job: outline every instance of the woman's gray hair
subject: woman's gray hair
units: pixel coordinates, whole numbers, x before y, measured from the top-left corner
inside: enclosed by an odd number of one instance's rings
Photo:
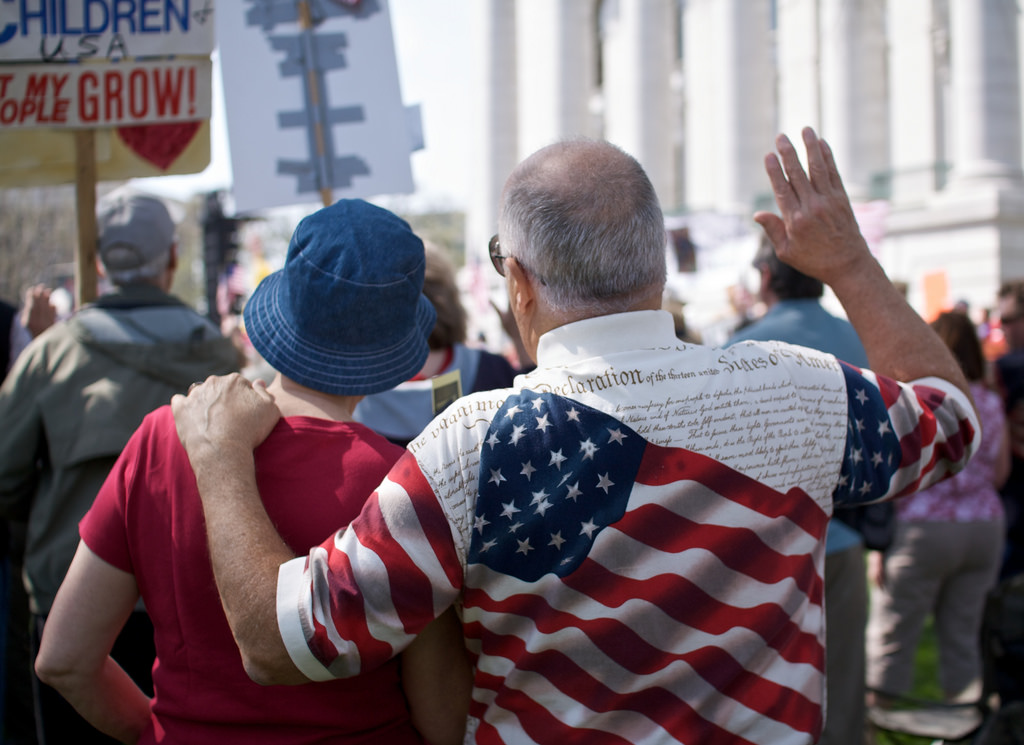
[[[585,316],[625,311],[666,282],[666,237],[663,215],[653,187],[638,161],[608,142],[579,139],[557,143],[542,149],[521,163],[509,179],[503,194],[499,224],[499,240],[503,253],[515,257],[529,274],[537,278],[536,291],[556,310]]]

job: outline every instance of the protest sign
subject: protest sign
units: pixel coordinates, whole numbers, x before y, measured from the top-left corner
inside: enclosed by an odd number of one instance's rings
[[[207,58],[180,58],[169,61],[59,65],[0,65],[0,129],[48,127],[77,128],[101,128],[131,124],[165,123],[208,119],[211,111],[211,61]]]
[[[196,172],[209,163],[209,118],[211,111],[211,64],[208,56],[214,48],[213,0],[0,0],[0,148],[6,154],[0,170],[0,183],[20,186],[75,182],[79,241],[76,257],[76,300],[79,305],[95,298],[95,192],[97,179],[151,175],[154,168],[162,172]]]
[[[209,55],[215,46],[213,0],[33,0],[1,0],[0,5],[0,61],[68,62],[89,59],[114,59],[174,55]]]
[[[97,181],[118,181],[135,178],[198,173],[208,166],[211,156],[211,138],[209,121],[121,127],[95,130],[94,146]],[[0,188],[48,186],[75,183],[75,135],[76,129],[0,129]]]
[[[225,4],[218,8],[217,29],[233,175],[233,195],[237,210],[245,211],[347,197],[368,197],[390,193],[410,193],[413,189],[410,155],[415,146],[415,125],[402,101],[387,0],[361,0],[355,3],[284,0],[275,3]]]

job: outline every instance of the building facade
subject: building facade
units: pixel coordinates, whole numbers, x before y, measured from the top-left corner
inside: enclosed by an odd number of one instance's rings
[[[667,215],[680,217],[713,214],[747,222],[755,209],[774,207],[762,163],[778,131],[795,138],[809,124],[829,141],[871,244],[890,277],[907,283],[909,300],[923,313],[963,298],[975,309],[990,306],[1001,281],[1024,277],[1024,178],[1022,174],[1021,13],[1016,0],[475,0],[478,69],[474,95],[477,115],[473,183],[480,185],[467,210],[467,244],[484,260],[484,246],[495,228],[501,185],[516,162],[546,143],[576,135],[605,138],[634,155],[649,172]]]

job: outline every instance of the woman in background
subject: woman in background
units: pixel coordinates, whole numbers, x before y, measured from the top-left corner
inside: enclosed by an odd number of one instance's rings
[[[922,630],[929,614],[934,616],[939,654],[940,686],[949,701],[969,701],[980,695],[982,667],[979,634],[986,595],[996,582],[1002,556],[1004,536],[1004,516],[998,490],[1009,474],[1011,453],[1001,398],[985,385],[985,361],[975,327],[965,313],[949,312],[941,314],[931,325],[955,355],[970,385],[983,429],[981,447],[962,472],[919,493],[897,500],[897,533],[892,546],[882,554],[871,553],[868,572],[878,589],[872,593],[867,640],[867,684],[876,694],[876,703],[884,705],[885,694],[902,695],[912,688],[914,658]]]

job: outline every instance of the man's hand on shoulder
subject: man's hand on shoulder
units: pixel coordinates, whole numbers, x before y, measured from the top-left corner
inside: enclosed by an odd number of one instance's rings
[[[249,454],[267,437],[280,418],[280,413],[272,397],[261,380],[254,384],[238,373],[225,376],[211,376],[201,384],[193,384],[186,396],[177,395],[172,398],[171,405],[178,436],[195,469],[198,460],[210,459],[216,461],[232,450],[243,451]]]

